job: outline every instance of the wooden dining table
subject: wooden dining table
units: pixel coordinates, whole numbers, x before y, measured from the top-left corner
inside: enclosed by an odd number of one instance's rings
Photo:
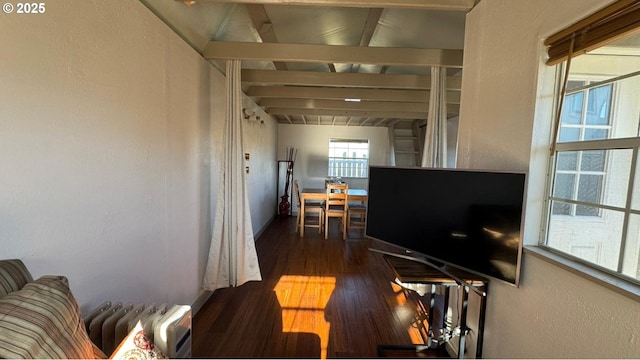
[[[300,211],[300,236],[303,237],[304,235],[304,226],[305,218],[304,214],[306,201],[324,201],[326,198],[326,189],[320,188],[305,188],[300,192],[301,208],[297,211]],[[348,201],[359,201],[364,204],[367,200],[368,195],[367,190],[363,189],[347,189]]]

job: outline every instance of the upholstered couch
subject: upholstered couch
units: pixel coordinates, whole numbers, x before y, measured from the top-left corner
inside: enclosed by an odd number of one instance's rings
[[[0,358],[105,358],[104,354],[92,343],[88,336],[81,316],[79,306],[70,290],[67,277],[47,275],[34,280],[23,262],[17,259],[0,260]]]

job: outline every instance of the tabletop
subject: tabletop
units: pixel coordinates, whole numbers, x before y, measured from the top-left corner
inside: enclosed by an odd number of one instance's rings
[[[326,190],[322,188],[305,188],[301,191],[301,195],[306,194],[326,194]],[[350,196],[367,196],[367,190],[363,189],[348,189],[346,193]]]

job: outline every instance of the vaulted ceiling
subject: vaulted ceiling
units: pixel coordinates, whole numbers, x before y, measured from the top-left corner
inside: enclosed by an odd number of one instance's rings
[[[430,70],[433,65],[447,67],[447,104],[449,116],[457,116],[459,109],[463,54],[465,15],[480,0],[245,0],[229,1],[207,0],[186,1],[180,0],[140,0],[196,50],[222,70],[226,59],[242,59],[242,89],[261,107],[281,123],[362,126],[392,126],[424,120],[427,116],[430,86]]]

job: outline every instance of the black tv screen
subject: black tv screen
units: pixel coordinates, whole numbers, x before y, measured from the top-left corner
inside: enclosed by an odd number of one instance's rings
[[[525,173],[452,169],[381,167],[372,166],[369,170],[368,201],[366,236],[396,245],[428,260],[435,260],[462,268],[475,273],[504,281],[517,286],[519,282],[520,264],[522,251],[521,228],[525,181]]]

